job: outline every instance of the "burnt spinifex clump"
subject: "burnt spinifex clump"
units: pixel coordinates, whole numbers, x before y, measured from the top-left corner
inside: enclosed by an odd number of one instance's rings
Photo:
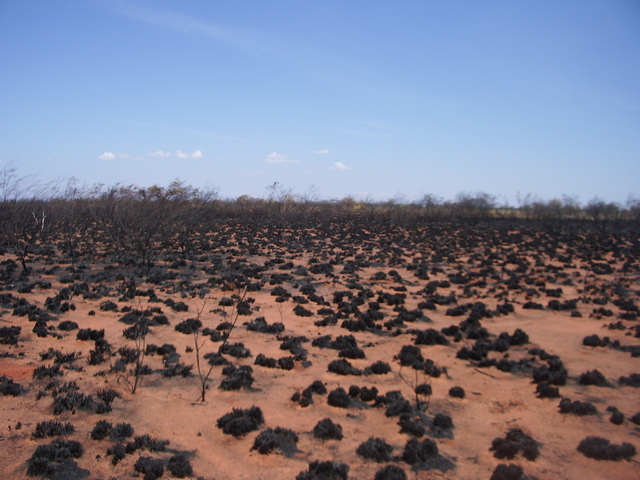
[[[636,448],[631,444],[626,442],[619,445],[615,444],[611,444],[609,440],[601,437],[589,436],[582,440],[576,449],[587,457],[599,460],[607,460],[618,461],[623,459],[628,460],[636,455]]]
[[[513,428],[509,430],[504,438],[495,438],[492,442],[491,450],[496,458],[501,459],[513,459],[520,451],[527,460],[535,461],[539,455],[539,445],[532,437],[526,434],[520,428]]]
[[[238,409],[234,408],[231,412],[224,415],[217,420],[217,427],[222,429],[223,433],[237,437],[241,437],[252,431],[259,429],[264,422],[264,418],[261,409],[255,406],[248,409]]]

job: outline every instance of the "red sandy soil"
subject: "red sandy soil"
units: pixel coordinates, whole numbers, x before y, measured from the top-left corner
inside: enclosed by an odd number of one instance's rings
[[[628,345],[640,345],[633,334],[637,321],[623,321],[624,330],[607,329],[621,311],[610,302],[603,307],[614,311],[614,317],[592,316],[596,304],[579,301],[576,308],[582,317],[572,317],[570,311],[534,310],[521,308],[528,299],[546,305],[550,299],[543,294],[531,299],[524,290],[500,289],[500,282],[492,279],[466,296],[462,284],[436,290],[441,296],[455,291],[459,304],[483,301],[491,311],[508,299],[515,312],[480,320],[494,340],[501,333],[521,329],[529,335],[529,342],[506,351],[509,360],[532,359],[533,367],[546,364],[527,352],[534,347],[559,356],[570,374],[566,385],[558,387],[562,397],[594,403],[599,413],[583,417],[559,413],[559,399],[537,398],[531,371],[505,372],[455,357],[459,349],[475,342],[467,338],[445,345],[419,346],[424,357],[447,370],[436,379],[419,373],[417,381],[430,384],[433,392],[423,417],[428,439],[433,416],[439,412],[451,416],[454,426],[449,435],[436,438],[441,462],[432,467],[414,468],[401,460],[378,463],[355,454],[359,445],[371,437],[382,438],[393,447],[392,455],[400,457],[410,435],[399,432],[398,417],[386,417],[385,407],[355,402],[347,409],[328,406],[327,395],[313,394],[314,403],[304,408],[290,398],[319,379],[329,392],[338,387],[375,386],[381,394],[398,389],[411,403],[415,397],[409,384],[415,381],[414,371],[393,359],[404,345],[414,345],[415,334],[392,335],[387,329],[350,333],[338,324],[322,327],[313,325],[323,316],[300,317],[293,314],[294,301],[276,303],[267,275],[283,272],[275,264],[261,274],[268,280],[260,291],[246,293],[254,300],[250,316],[240,316],[228,342],[242,342],[252,352],[250,358],[225,357],[237,365],[251,365],[255,381],[251,390],[222,391],[218,387],[223,376],[221,365],[213,368],[205,402],[199,402],[198,376],[165,378],[157,372],[146,377],[134,395],[118,373],[95,376],[111,366],[117,357],[102,365],[86,364],[93,342],[76,340],[77,331],[53,331],[61,336],[41,338],[32,333],[33,323],[5,308],[0,319],[0,326],[22,326],[18,346],[0,345],[0,375],[7,375],[27,390],[21,396],[0,396],[0,445],[2,478],[27,478],[27,463],[37,446],[50,443],[53,439],[32,439],[37,423],[49,420],[72,423],[76,431],[63,439],[80,441],[85,453],[76,462],[94,479],[135,478],[134,464],[140,455],[167,459],[172,453],[135,452],[113,466],[107,451],[112,440],[92,441],[90,434],[98,420],[131,423],[136,434],[169,441],[170,450],[190,452],[194,479],[293,479],[314,460],[330,460],[348,464],[350,479],[373,479],[377,471],[389,463],[401,467],[409,478],[488,479],[500,463],[520,465],[529,479],[640,479],[638,457],[620,461],[602,461],[587,458],[575,448],[586,436],[600,436],[618,444],[628,442],[640,449],[640,428],[629,419],[640,410],[639,389],[619,384],[618,378],[640,371],[637,358],[615,348],[583,346],[583,337],[594,334]],[[180,293],[176,280],[162,285],[139,283],[137,289],[153,288],[159,300],[185,301],[190,311],[178,313],[162,303],[148,303],[148,296],[125,300],[115,289],[123,283],[113,281],[110,296],[97,299],[70,298],[76,310],[54,315],[57,319],[77,322],[81,328],[102,329],[115,350],[134,343],[123,337],[122,311],[106,312],[98,308],[106,299],[136,309],[160,307],[171,325],[151,327],[146,344],[174,344],[184,364],[196,363],[193,336],[177,332],[173,327],[203,308],[202,325],[213,329],[226,318],[217,310],[220,299],[243,291],[223,291],[218,284],[202,296]],[[360,308],[363,312],[380,291],[398,293],[391,288],[406,286],[406,310],[415,310],[426,294],[420,292],[429,281],[419,279],[407,267],[418,252],[405,250],[394,265],[381,261],[357,270],[357,274],[341,274],[342,267],[337,264],[333,276],[318,274],[306,277],[334,311],[333,291],[349,291],[348,284],[353,279],[376,294]],[[51,394],[36,398],[52,378],[32,379],[34,368],[54,363],[38,355],[51,347],[64,353],[80,352],[80,359],[64,366],[60,382],[76,381],[81,392],[95,396],[99,389],[112,388],[120,393],[110,412],[101,415],[81,410],[53,415]],[[612,285],[621,284],[637,304],[640,287],[638,275],[620,273],[621,260],[608,257],[614,273],[594,275],[586,263],[575,257],[569,266],[541,254],[544,264],[560,266],[566,277],[541,267],[526,274],[544,281],[547,289],[562,288],[562,300],[599,297],[584,290],[590,284],[609,292]],[[285,427],[298,434],[297,452],[290,457],[276,452],[264,456],[251,448],[259,430],[237,439],[216,428],[216,420],[233,409],[255,406],[261,408],[266,422],[260,429]],[[388,362],[392,371],[384,375],[342,376],[327,371],[327,364],[339,357],[336,350],[311,346],[311,341],[323,335],[354,335],[367,358],[348,361],[361,370],[378,361]],[[258,353],[275,358],[292,355],[282,350],[276,335],[248,331],[242,324],[263,315],[269,324],[282,321],[285,335],[307,337],[308,365],[297,360],[292,371],[253,365]],[[511,428],[519,428],[539,443],[540,457],[530,462],[520,453],[513,459],[496,459],[490,448],[494,438],[504,437]],[[31,293],[7,292],[45,310],[44,301],[69,284],[60,284],[61,271],[48,273],[44,264],[34,262],[30,282],[51,281],[51,289],[34,288]],[[457,325],[468,316],[446,316],[447,305],[422,311],[431,321],[408,323],[399,331],[437,329]],[[328,417],[343,427],[343,440],[317,440],[311,432],[318,421]],[[459,256],[455,265],[442,260],[439,272],[429,272],[430,280],[444,281],[462,265],[469,271],[478,268]],[[610,384],[605,387],[579,385],[579,374],[598,368]],[[614,406],[626,416],[623,425],[611,424],[609,406]],[[204,283],[210,277],[199,267],[191,271],[190,283]],[[283,259],[308,268],[309,255],[285,255]],[[371,280],[375,273],[396,270],[402,279]],[[156,372],[164,367],[158,355],[146,357],[145,362]],[[296,281],[281,284],[295,296],[304,280],[296,275]],[[466,398],[453,398],[447,393],[454,385],[464,387]],[[204,337],[203,353],[215,352],[220,344]],[[261,266],[274,255],[246,257],[247,261]],[[381,304],[385,322],[397,315],[392,306]],[[311,302],[302,306],[315,313],[321,306]],[[534,266],[531,252],[519,252]],[[500,359],[506,354],[492,351],[488,357]],[[90,271],[101,272],[104,266],[91,265]],[[331,256],[341,254],[334,246]]]

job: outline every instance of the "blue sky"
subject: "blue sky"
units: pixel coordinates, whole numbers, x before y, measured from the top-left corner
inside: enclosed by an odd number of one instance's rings
[[[640,2],[634,0],[497,1],[263,0],[246,1],[0,0],[0,167],[13,161],[22,175],[36,174],[43,181],[77,178],[83,183],[165,185],[177,178],[197,187],[218,187],[221,197],[266,196],[267,186],[276,182],[298,194],[313,192],[324,198],[401,199],[413,201],[428,193],[451,200],[460,192],[485,192],[516,205],[516,197],[531,194],[545,200],[570,195],[584,203],[594,197],[624,203],[629,196],[640,197]]]

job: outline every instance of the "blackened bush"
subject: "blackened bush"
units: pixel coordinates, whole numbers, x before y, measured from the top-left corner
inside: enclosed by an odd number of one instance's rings
[[[438,445],[432,440],[427,438],[427,439],[420,441],[414,438],[408,440],[404,448],[402,456],[402,460],[409,464],[423,463],[428,461],[438,455]]]
[[[222,353],[227,354],[236,358],[247,358],[251,356],[251,353],[249,349],[245,347],[243,343],[240,342],[232,344],[225,344],[222,349]]]
[[[258,435],[255,440],[251,450],[257,450],[259,453],[264,455],[272,453],[274,450],[278,450],[288,457],[292,456],[298,451],[296,445],[299,439],[297,434],[291,430],[285,428],[277,427],[275,428],[269,428]]]
[[[181,362],[171,364],[161,371],[162,376],[168,378],[170,377],[181,376],[185,378],[190,376],[193,365],[187,365]]]
[[[567,398],[563,398],[559,404],[559,409],[560,413],[568,413],[573,414],[579,416],[592,415],[597,413],[596,407],[592,404],[588,402],[574,401],[573,402]]]
[[[313,312],[305,308],[300,305],[296,305],[296,307],[294,307],[293,311],[297,316],[304,317],[309,317],[314,315]]]
[[[268,357],[262,354],[258,354],[256,357],[254,364],[268,368],[276,368],[277,364],[277,363],[276,359]]]
[[[517,455],[519,451],[523,452],[524,457],[531,461],[535,460],[539,455],[538,443],[534,441],[533,438],[526,434],[521,429],[515,428],[511,428],[508,432],[505,438],[495,438],[492,443],[490,450],[494,452],[494,456],[499,459],[512,459]]]
[[[387,465],[376,472],[374,480],[407,480],[407,476],[403,469],[395,465]]]
[[[610,417],[609,421],[613,424],[618,425],[622,425],[624,422],[624,414],[622,414],[622,412],[615,410]]]
[[[194,318],[190,318],[183,321],[179,323],[175,326],[175,330],[181,333],[186,334],[192,334],[202,327],[202,322],[198,319]]]
[[[111,438],[114,440],[122,440],[126,438],[132,437],[134,433],[134,428],[128,423],[120,423],[115,425],[111,432]]]
[[[329,439],[341,440],[343,437],[342,429],[341,425],[335,423],[329,418],[325,418],[317,423],[313,430],[314,437],[319,438],[323,440],[331,440]]]
[[[252,375],[253,369],[249,366],[240,366],[238,369],[231,365],[226,367],[225,371],[228,376],[222,380],[219,389],[226,391],[234,391],[242,389],[240,388],[250,389],[254,381],[254,377]]]
[[[181,301],[173,304],[171,306],[172,309],[177,312],[187,312],[189,308],[188,305]]]
[[[342,387],[338,387],[338,388],[330,392],[327,399],[328,404],[335,407],[343,408],[347,408],[350,404],[351,400],[349,396],[346,391]]]
[[[586,372],[580,375],[579,380],[579,384],[584,385],[606,386],[607,382],[603,374],[596,369]]]
[[[0,393],[5,396],[17,396],[21,394],[23,390],[20,384],[16,383],[13,379],[9,377],[4,375],[0,375]]]
[[[404,345],[399,354],[395,358],[400,361],[401,366],[411,366],[416,369],[421,369],[424,364],[424,358],[421,353],[420,348],[413,345]]]
[[[27,462],[28,466],[27,475],[32,476],[46,475],[51,476],[59,472],[62,463],[68,461],[73,458],[80,458],[84,452],[82,446],[79,442],[71,440],[67,441],[56,439],[51,444],[38,446],[35,451]]]
[[[126,454],[126,446],[119,443],[112,446],[107,449],[107,455],[113,455],[111,463],[116,466],[119,461],[125,458]]]
[[[295,365],[295,361],[294,357],[282,357],[277,360],[278,367],[284,370],[291,370],[293,369]]]
[[[410,402],[406,399],[405,399],[400,391],[391,391],[381,398],[377,399],[388,406],[385,412],[385,416],[390,417],[413,413],[413,408]]]
[[[358,446],[356,453],[364,458],[374,460],[380,463],[390,461],[391,459],[391,453],[394,448],[381,438],[372,437]]]
[[[36,429],[32,435],[33,438],[39,438],[51,437],[70,434],[74,432],[75,428],[72,424],[68,422],[64,424],[58,421],[50,420],[40,422],[36,425]]]
[[[428,328],[430,329],[417,331],[417,334],[414,343],[417,345],[449,345],[449,341],[443,334],[432,328]]]
[[[524,476],[523,468],[518,465],[508,464],[499,464],[494,470],[489,480],[523,480]]]
[[[61,331],[70,331],[78,329],[78,325],[76,322],[70,321],[65,321],[59,323],[58,328]]]
[[[433,428],[448,429],[453,428],[453,422],[450,416],[443,414],[439,413],[434,416],[433,421]]]
[[[353,385],[352,384],[349,388],[349,389],[348,393],[350,397],[357,399],[360,395],[361,390],[360,387]]]
[[[21,331],[21,327],[17,326],[12,326],[8,327],[0,327],[0,344],[11,345],[16,345]]]
[[[327,392],[326,386],[321,381],[317,380],[313,382],[312,383],[308,388],[314,393],[322,395],[326,394]]]
[[[335,360],[329,363],[328,367],[328,371],[340,375],[352,375],[359,376],[363,374],[362,371],[352,366],[351,363],[344,359],[338,359],[340,360]]]
[[[217,420],[217,427],[222,429],[223,433],[239,437],[243,436],[252,431],[257,430],[264,422],[263,413],[259,407],[254,406],[248,409],[238,409],[234,408],[231,412],[224,415]]]
[[[620,445],[611,444],[609,440],[600,437],[590,436],[582,440],[576,449],[590,459],[591,458],[598,460],[609,460],[618,461],[622,459],[630,460],[630,458],[636,455],[636,450],[633,445],[625,442]]]
[[[456,398],[459,398],[464,399],[465,397],[465,392],[463,388],[459,386],[453,386],[449,391],[449,396]]]
[[[596,347],[606,347],[609,343],[609,337],[605,337],[604,339],[600,339],[599,335],[594,334],[589,336],[584,337],[583,342],[582,340],[583,345],[587,346]]]
[[[167,468],[171,473],[173,477],[178,478],[184,478],[189,477],[193,475],[193,470],[188,457],[186,453],[178,453],[169,458],[167,464]]]
[[[370,388],[366,387],[362,387],[360,390],[360,400],[364,402],[368,402],[373,401],[377,398],[378,394],[378,390],[375,386]]]
[[[259,317],[252,321],[247,324],[247,330],[270,334],[278,334],[285,330],[283,323],[278,322],[271,324],[267,324],[265,317]]]
[[[112,430],[112,424],[105,420],[99,420],[94,427],[91,433],[91,438],[94,440],[102,440],[110,434]]]
[[[371,366],[367,368],[372,374],[379,375],[386,374],[390,372],[391,372],[391,368],[389,364],[386,362],[382,361],[378,361],[371,364]]]
[[[32,377],[33,378],[41,379],[47,377],[61,376],[64,374],[61,370],[59,364],[55,364],[52,366],[48,366],[42,365],[33,370]]]
[[[550,385],[546,383],[540,383],[536,388],[536,393],[538,396],[538,398],[559,398],[560,396],[559,390],[557,387]]]
[[[523,345],[529,342],[529,338],[527,334],[522,330],[520,329],[516,329],[514,333],[510,338],[510,344],[513,346],[518,346]]]
[[[405,433],[413,436],[417,438],[422,437],[425,433],[425,427],[419,419],[411,420],[407,415],[403,415],[403,419],[399,420],[398,424],[401,428],[400,433]]]
[[[358,347],[352,347],[354,346],[340,350],[339,354],[339,358],[340,357],[352,359],[364,359],[365,355],[364,351]]]
[[[640,374],[638,373],[633,373],[628,376],[629,377],[621,376],[619,377],[619,381],[622,385],[634,387],[640,387]]]
[[[639,412],[635,414],[630,418],[631,422],[635,424],[636,425],[640,425],[640,412]]]
[[[348,478],[349,466],[342,463],[331,461],[315,461],[309,464],[308,471],[301,472],[296,476],[296,480],[347,480]]]
[[[523,305],[523,309],[532,309],[541,310],[544,308],[542,304],[535,302],[529,301],[524,304]]]
[[[127,453],[133,453],[138,450],[147,450],[153,452],[164,452],[167,446],[170,442],[167,440],[161,440],[153,438],[147,434],[134,437],[134,442],[129,442],[126,446]]]
[[[91,340],[95,341],[104,338],[105,333],[104,329],[98,330],[88,328],[86,329],[81,329],[77,332],[76,337],[77,339],[82,341]]]
[[[155,480],[161,477],[164,473],[164,462],[159,459],[154,459],[150,457],[139,457],[134,466],[134,471],[144,474],[144,480]]]

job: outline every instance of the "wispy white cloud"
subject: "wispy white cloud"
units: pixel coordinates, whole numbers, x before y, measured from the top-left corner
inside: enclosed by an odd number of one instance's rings
[[[154,158],[167,158],[171,157],[171,153],[160,150],[159,151],[148,153],[147,156]]]
[[[299,163],[299,161],[292,159],[290,159],[288,155],[275,152],[273,152],[267,156],[264,161],[267,163],[277,164],[284,163]]]
[[[334,170],[349,170],[352,168],[342,163],[344,162],[337,161],[339,162],[334,162],[334,164],[333,165],[329,167],[329,169]]]
[[[203,157],[203,154],[201,150],[194,150],[191,154],[183,152],[180,150],[176,150],[176,154],[177,158],[182,159],[199,159]]]
[[[116,159],[116,155],[114,153],[110,152],[104,152],[104,153],[98,156],[97,158],[100,160],[107,161],[111,161]]]
[[[334,153],[328,149],[322,149],[314,152],[316,154],[329,154]]]
[[[166,9],[155,8],[131,4],[117,4],[113,9],[118,13],[143,22],[170,29],[186,34],[194,34],[209,37],[215,40],[250,53],[257,53],[262,52],[275,53],[283,49],[276,46],[277,40],[252,29],[235,26],[222,25]]]

